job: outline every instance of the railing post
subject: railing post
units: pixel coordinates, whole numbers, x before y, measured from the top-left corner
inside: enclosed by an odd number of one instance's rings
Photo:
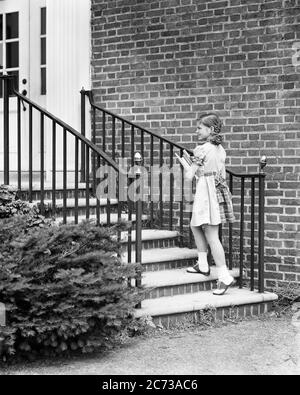
[[[243,287],[243,272],[244,252],[244,220],[245,200],[245,179],[246,178],[242,177],[241,182],[241,197],[240,218],[240,236],[239,234],[240,240],[240,251],[239,256],[240,254],[239,261],[240,259],[239,270],[239,288],[242,289]]]
[[[259,188],[259,263],[259,269],[258,267],[259,275],[259,283],[258,285],[260,293],[264,293],[264,271],[265,273],[264,266],[264,240],[265,210],[265,176],[264,169],[267,164],[267,159],[264,155],[260,161],[260,165]]]
[[[85,137],[86,135],[86,120],[85,101],[86,92],[83,87],[80,92],[81,96],[81,135]],[[85,146],[82,142],[81,145],[81,173],[80,182],[84,183],[86,179],[86,163]]]
[[[232,223],[229,223],[229,269],[232,270],[233,266],[233,227]],[[229,184],[229,188],[232,195],[233,193],[233,176],[230,172]]]
[[[142,198],[143,194],[142,187],[142,182],[140,188],[140,196],[136,200],[136,255],[135,260],[137,264],[142,264]],[[136,167],[135,170],[135,178],[137,182],[136,184],[138,185],[141,178],[142,171],[140,167],[143,159],[140,153],[136,153],[134,157]],[[142,274],[141,270],[138,270],[138,274],[136,278],[136,286],[141,289],[142,281]],[[138,304],[137,308],[141,308],[141,304]]]
[[[7,75],[4,75],[1,79],[3,82],[3,135],[4,169],[4,183],[5,185],[9,185],[9,137],[10,133],[9,128],[10,128],[9,121],[9,84],[12,77]]]

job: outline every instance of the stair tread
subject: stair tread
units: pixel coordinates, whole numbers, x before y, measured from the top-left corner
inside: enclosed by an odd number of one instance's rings
[[[67,207],[75,207],[75,198],[68,198],[66,199]],[[89,198],[89,203],[90,207],[96,207],[98,199],[96,198]],[[78,201],[78,206],[81,207],[86,207],[86,198],[79,198]],[[64,199],[56,199],[55,203],[57,208],[62,208],[64,203]],[[104,199],[104,198],[99,200],[100,206],[103,206],[107,205],[107,199]],[[45,205],[52,206],[52,201],[51,199],[47,199],[43,201]],[[117,205],[119,200],[115,199],[111,199],[111,205]],[[40,203],[40,201],[35,201],[32,203]]]
[[[81,215],[83,216],[78,216],[78,223],[88,220],[95,222],[97,221],[97,216],[95,215],[90,215],[89,219],[87,219],[85,215]],[[116,213],[111,213],[110,217],[111,221],[111,224],[116,224],[118,221],[118,214]],[[101,214],[99,215],[100,223],[106,224],[107,222],[107,214]],[[74,223],[75,220],[73,215],[69,217],[67,217],[67,224],[69,224]],[[62,220],[62,219],[61,215],[60,217],[58,216],[54,222],[57,224],[61,224]],[[122,214],[121,216],[121,220],[126,221],[128,220],[128,214]],[[148,220],[149,217],[146,215],[142,215],[142,219],[143,221]],[[132,221],[135,221],[135,214],[133,214],[132,217]]]
[[[142,264],[160,262],[172,261],[184,259],[190,259],[197,258],[198,254],[197,249],[192,249],[176,247],[169,248],[160,248],[148,249],[142,250]],[[122,254],[122,259],[124,262],[128,262],[128,252],[124,251]],[[132,251],[132,262],[136,261],[135,260],[135,251]]]
[[[150,272],[144,272],[142,279],[142,284],[147,288],[170,286],[189,284],[202,282],[213,281],[218,280],[217,271],[215,266],[211,266],[211,276],[206,276],[199,274],[187,273],[186,270],[188,268],[178,269],[166,270]],[[235,278],[239,278],[239,269],[236,268],[230,271],[231,275]]]
[[[176,238],[179,236],[179,232],[175,231],[162,230],[156,229],[142,229],[142,240],[145,241],[152,240],[156,240],[169,239]],[[128,238],[128,232],[121,232],[121,242],[126,242]],[[136,237],[136,233],[134,229],[132,232],[132,241],[135,241]]]
[[[142,301],[142,308],[135,310],[135,317],[148,316],[161,316],[165,315],[185,313],[202,310],[208,308],[218,308],[236,306],[251,304],[256,304],[266,302],[270,302],[278,300],[278,296],[276,294],[267,292],[263,294],[245,289],[234,288],[230,288],[224,296],[217,296],[213,295],[212,291],[203,291],[195,293],[179,295],[168,297],[163,297],[155,299],[149,299]]]
[[[34,192],[38,192],[41,190],[40,183],[33,183],[32,188],[32,189]],[[28,181],[27,183],[21,184],[21,191],[24,192],[30,191],[29,190]],[[47,191],[51,190],[52,192],[52,183],[45,183],[44,186],[44,190]],[[71,184],[67,184],[67,191],[70,190],[75,190],[75,184],[73,183],[69,183]],[[86,188],[86,183],[79,183],[78,185],[78,189],[83,190],[87,189]],[[63,190],[63,184],[57,184],[55,187],[56,190]],[[12,185],[17,187],[17,184],[12,184]],[[91,189],[91,184],[90,187]]]

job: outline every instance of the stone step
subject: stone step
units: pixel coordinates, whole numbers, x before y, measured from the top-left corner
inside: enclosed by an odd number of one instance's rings
[[[66,204],[67,208],[71,208],[75,207],[75,198],[68,198],[66,202]],[[89,198],[89,205],[94,208],[97,204],[98,199],[96,198]],[[58,208],[63,208],[63,199],[56,199],[55,203],[55,207]],[[78,201],[78,206],[81,207],[86,207],[86,199],[84,198],[79,198]],[[109,203],[107,199],[101,199],[99,200],[100,206],[105,206]],[[49,207],[52,208],[52,200],[47,200],[47,199],[44,201],[44,205]],[[110,201],[111,205],[116,205],[118,204],[118,200],[116,199],[111,199]]]
[[[36,182],[32,184],[32,190],[35,192],[40,192],[41,188],[40,187],[40,182]],[[52,183],[45,183],[44,186],[44,191],[52,191],[53,187]],[[29,188],[28,183],[23,183],[25,184],[21,184],[21,191],[25,192],[29,192]],[[75,190],[75,186],[74,183],[67,183],[66,188],[68,190]],[[78,183],[78,189],[81,190],[85,190],[86,188],[86,183]],[[55,189],[56,191],[61,190],[63,190],[63,184],[61,183],[57,183]],[[17,184],[12,184],[12,185],[17,187]],[[91,184],[89,184],[90,186],[91,188]]]
[[[39,184],[33,184],[32,191],[32,196],[33,200],[39,200],[41,195],[40,186]],[[44,189],[44,199],[52,199],[53,191],[52,184],[45,184]],[[29,194],[29,189],[28,184],[21,185],[21,190],[20,195],[23,200],[28,200]],[[75,198],[75,188],[74,184],[68,184],[66,190],[67,198]],[[79,198],[85,198],[86,194],[86,184],[81,182],[78,186],[78,194]],[[55,191],[55,195],[57,199],[63,199],[63,187],[61,184],[57,184]],[[90,185],[90,194],[92,190]]]
[[[164,230],[156,229],[143,229],[142,232],[142,239],[145,241],[156,240],[177,238],[179,236],[179,232],[175,231]],[[127,242],[128,236],[128,232],[121,232],[121,241],[123,242]],[[136,233],[137,232],[133,231],[132,232],[131,238],[132,242],[135,242],[136,238]]]
[[[96,215],[92,215],[87,219],[85,215],[83,216],[79,216],[78,218],[78,222],[80,223],[84,221],[89,220],[93,223],[97,223],[97,217]],[[110,218],[111,225],[119,223],[118,217],[118,214],[112,213],[111,212]],[[100,225],[107,225],[107,214],[100,214],[99,218],[100,220]],[[57,225],[62,224],[64,218],[60,217],[56,217],[55,221],[54,221]],[[67,221],[66,219],[67,224],[74,224],[75,220],[73,216],[71,217],[67,217]],[[128,221],[128,214],[122,214],[121,216],[121,220],[124,221]],[[146,215],[142,215],[142,221],[148,221],[149,217]],[[135,223],[136,217],[133,213],[131,221]]]
[[[216,283],[218,278],[217,274],[217,270],[215,266],[211,266],[211,274],[209,277],[199,274],[195,274],[187,273],[186,268],[182,269],[167,270],[163,271],[147,272],[143,273],[142,278],[142,285],[149,289],[146,295],[146,299],[152,299],[190,293],[196,293],[202,291],[208,291],[216,288]],[[239,269],[234,269],[229,272],[235,279],[239,278]]]
[[[33,163],[34,168],[31,175],[32,177],[32,184],[34,185],[35,189],[40,188],[41,178],[41,174],[40,170],[34,167],[39,167],[39,162]],[[22,188],[28,188],[29,182],[30,174],[28,170],[23,170],[21,173],[21,184]],[[44,171],[44,178],[43,176],[44,185],[48,187],[52,187],[52,171]],[[66,173],[66,179],[68,185],[75,185],[75,174],[74,170],[69,169]],[[55,175],[56,179],[56,185],[62,187],[64,180],[64,173],[62,169],[56,171]],[[15,170],[10,170],[9,177],[10,185],[18,185],[18,172]],[[4,173],[0,169],[0,182],[3,182],[4,178]],[[81,182],[81,174],[79,170],[78,177],[79,185],[86,184]],[[92,175],[90,172],[90,184],[92,181]],[[12,167],[15,164],[11,163]]]
[[[142,229],[142,249],[169,248],[176,247],[178,240],[179,233],[177,231],[173,231],[154,229]],[[121,232],[121,243],[126,244],[128,243],[129,236],[129,232]],[[132,232],[131,230],[131,235],[132,249],[135,250],[136,233],[134,229]],[[126,248],[126,246],[123,247]]]
[[[271,293],[263,293],[253,292],[246,289],[230,288],[224,296],[216,296],[210,291],[203,291],[195,293],[173,296],[154,299],[149,299],[142,301],[142,305],[141,309],[135,309],[135,317],[151,316],[155,323],[159,323],[166,327],[170,327],[171,325],[191,317],[197,321],[200,311],[210,311],[214,314],[216,318],[223,319],[225,314],[233,314],[240,317],[262,314],[270,310],[274,301],[278,300],[278,295]]]
[[[192,249],[176,247],[171,248],[156,248],[152,249],[142,250],[142,263],[144,271],[152,271],[165,270],[176,269],[186,267],[195,264],[198,257],[197,249]],[[122,255],[122,259],[124,263],[128,263],[128,252],[123,250]],[[132,251],[132,257],[131,262],[135,262],[135,251]]]
[[[44,200],[44,205],[46,212],[45,211],[46,216],[50,216],[54,212],[56,216],[62,215],[64,204],[63,199],[56,199],[55,204],[55,210],[53,210],[53,202],[49,199]],[[99,212],[105,214],[107,209],[108,200],[106,199],[89,198],[89,209],[90,215],[96,215],[97,209],[97,202],[99,202]],[[67,198],[66,203],[66,207],[67,215],[70,216],[75,215],[75,198]],[[81,216],[86,214],[86,198],[78,198],[78,215]],[[110,202],[111,210],[116,211],[118,207],[118,200],[113,198]],[[39,200],[32,203],[40,204]]]

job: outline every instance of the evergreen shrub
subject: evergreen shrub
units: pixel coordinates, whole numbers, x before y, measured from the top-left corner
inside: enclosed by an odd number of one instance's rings
[[[0,219],[10,218],[15,216],[26,215],[27,226],[28,228],[35,227],[42,227],[51,225],[52,219],[45,219],[45,217],[41,215],[38,206],[34,204],[21,200],[18,195],[19,191],[16,187],[7,185],[0,185]]]
[[[74,352],[87,353],[113,346],[122,332],[134,322],[133,310],[143,297],[143,291],[131,286],[128,279],[136,276],[141,267],[135,264],[124,264],[119,257],[121,248],[116,236],[118,230],[127,230],[131,224],[124,222],[111,227],[99,227],[87,222],[77,225],[71,225],[44,227],[28,227],[28,214],[1,220],[0,245],[0,301],[4,303],[7,311],[5,327],[0,327],[0,338],[2,338],[2,359],[6,360],[13,356],[33,358],[39,356],[69,355]]]

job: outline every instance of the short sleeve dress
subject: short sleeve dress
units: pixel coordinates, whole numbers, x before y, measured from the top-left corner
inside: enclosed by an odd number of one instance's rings
[[[206,224],[213,225],[217,225],[228,222],[233,223],[235,219],[232,202],[232,196],[226,182],[226,171],[225,167],[226,153],[222,145],[215,145],[209,142],[205,143],[205,144],[197,146],[193,152],[195,157],[204,157],[204,164],[198,168],[196,174],[198,177],[194,199],[192,216],[190,224],[193,226],[200,226]]]

